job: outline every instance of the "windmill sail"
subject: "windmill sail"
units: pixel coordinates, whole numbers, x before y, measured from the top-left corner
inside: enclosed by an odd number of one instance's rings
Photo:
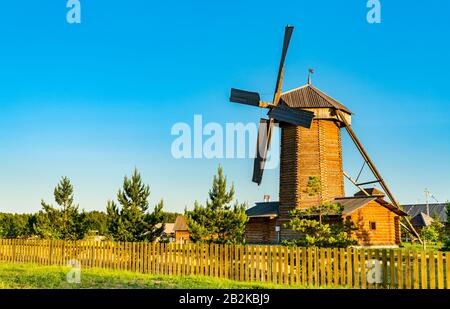
[[[255,106],[259,106],[260,100],[260,95],[256,92],[252,92],[233,88],[231,90],[230,101],[232,102],[245,104]]]
[[[270,121],[267,119],[261,118],[258,130],[258,134],[256,151],[256,155],[254,161],[254,165],[252,181],[259,185],[261,182],[267,153],[266,150],[270,141],[270,137],[268,135]]]
[[[275,119],[279,121],[284,122],[295,125],[301,126],[306,128],[310,128],[312,120],[314,117],[314,112],[309,111],[300,109],[296,109],[283,105],[279,105],[271,110],[268,114],[271,119]]]
[[[291,38],[294,27],[292,26],[286,26],[285,29],[285,33],[284,37],[282,53],[278,72],[275,90],[273,102],[274,105],[277,105],[279,101],[281,94],[282,88],[282,84],[284,72],[284,64]]]

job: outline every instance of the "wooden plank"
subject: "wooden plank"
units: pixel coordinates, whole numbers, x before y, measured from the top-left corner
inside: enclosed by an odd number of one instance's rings
[[[437,284],[438,289],[443,289],[444,287],[444,275],[443,262],[443,258],[442,251],[439,251],[437,254],[437,276],[438,286]]]
[[[273,275],[273,246],[269,246],[268,248],[267,246],[267,281],[270,282],[275,282],[276,279],[275,278]]]
[[[358,251],[356,248],[355,251],[353,255],[353,273],[354,271],[353,285],[355,288],[359,288],[361,286],[360,279],[360,277],[363,275],[360,273],[359,266],[359,256]],[[362,248],[361,250],[363,250]]]
[[[318,248],[315,248],[313,252],[314,256],[313,262],[314,264],[314,268],[315,286],[318,287],[319,287],[320,282],[319,281],[319,262],[320,264],[319,256],[319,252]]]
[[[294,248],[292,247],[290,247],[289,262],[289,283],[290,285],[294,285],[295,283],[295,263]]]
[[[340,248],[339,250],[340,268],[339,266],[340,280],[340,284],[343,286],[347,285],[346,284],[346,271],[345,273],[346,268],[345,261],[346,261],[345,256],[345,250],[344,248]]]
[[[421,253],[420,267],[421,269],[421,284],[420,284],[422,289],[427,289],[428,287],[428,274],[427,276],[428,267],[427,254],[425,250],[424,249]]]
[[[240,281],[244,281],[245,280],[244,267],[245,262],[244,257],[245,246],[239,245],[239,256],[240,254],[239,263],[240,268],[239,275]]]
[[[404,287],[404,282],[403,263],[403,259],[402,250],[397,250],[397,273],[398,287],[399,289],[403,289]]]
[[[387,251],[388,250],[384,249],[382,251],[382,275],[383,281],[382,285],[384,289],[388,288],[388,264],[387,255]]]
[[[435,289],[436,287],[436,274],[435,269],[436,271],[435,264],[435,258],[434,251],[430,250],[432,251],[429,251],[429,288],[431,289]]]
[[[394,288],[397,286],[396,282],[396,278],[395,255],[395,251],[392,249],[391,248],[389,252],[390,266],[390,279],[389,288],[393,289]]]
[[[288,283],[289,285],[289,264],[288,266],[289,260],[289,256],[288,247],[286,246],[284,246],[284,252],[283,257],[284,261],[283,274],[283,284],[287,285]]]
[[[419,281],[420,283],[419,276],[418,257],[418,255],[417,250],[414,250],[413,253],[413,274],[412,278],[413,288],[415,289],[419,289]]]
[[[278,249],[278,270],[278,282],[279,284],[283,284],[283,271],[282,273],[283,265],[283,254],[282,247],[279,246]]]
[[[346,257],[346,262],[347,284],[348,287],[353,287],[353,280],[352,275],[353,277],[352,262],[352,257],[354,253],[354,250],[350,248],[347,248]]]
[[[382,265],[380,255],[380,251],[379,249],[375,249],[375,253],[374,258],[377,262],[380,267],[381,267],[380,271],[382,271]],[[380,288],[382,283],[376,281],[375,283],[375,287],[378,288]],[[378,277],[377,275],[374,276]],[[375,271],[377,271],[376,268]],[[379,278],[382,279],[382,278],[383,277]],[[382,277],[382,274],[381,275]]]
[[[411,289],[411,274],[410,253],[409,249],[406,249],[404,253],[405,253],[405,288],[407,289]]]
[[[312,286],[314,284],[313,279],[313,248],[309,247],[307,248],[308,258],[308,286]]]
[[[266,278],[267,260],[266,256],[267,252],[267,246],[262,246],[261,249],[261,261],[262,259],[261,266],[261,282],[266,282],[267,280]]]
[[[319,261],[322,261],[318,263],[320,264],[319,271],[320,285],[323,286],[326,284],[326,280],[325,282],[326,276],[325,272],[326,268],[326,263],[325,252],[325,248],[320,248],[319,251]]]
[[[305,287],[307,284],[307,257],[306,248],[302,247],[304,248],[301,248],[302,253],[301,266],[302,270],[301,281],[303,287]]]
[[[338,286],[339,284],[339,265],[338,248],[333,248],[333,284],[334,286]]]
[[[333,276],[332,272],[332,269],[331,248],[327,248],[326,253],[326,267],[327,265],[326,274],[326,283],[329,287],[332,283]]]
[[[254,246],[249,246],[248,249],[248,263],[249,267],[247,268],[249,274],[248,281],[253,281],[254,271]]]
[[[296,255],[296,262],[295,266],[296,274],[296,283],[298,286],[301,285],[301,252],[299,247],[296,247],[295,251]]]
[[[218,277],[219,275],[219,260],[220,262],[219,255],[219,251],[218,244],[215,244],[215,276]]]
[[[447,250],[447,252],[445,252],[445,262],[446,266],[445,269],[446,285],[446,289],[450,289],[450,254]]]
[[[366,289],[367,287],[367,280],[366,273],[367,275],[366,264],[366,260],[365,256],[366,252],[365,249],[361,248],[360,253],[360,263],[361,273],[360,271],[361,277],[361,288]],[[355,271],[356,273],[356,270]]]
[[[366,252],[367,252],[367,259],[365,263],[367,265],[366,268],[366,274],[370,276],[374,275],[373,274],[372,267],[373,269],[373,250],[369,248],[368,248]],[[366,278],[367,282],[367,287],[370,289],[374,289],[373,278]]]

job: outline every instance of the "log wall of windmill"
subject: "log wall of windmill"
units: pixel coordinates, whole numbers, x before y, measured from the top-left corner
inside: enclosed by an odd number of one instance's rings
[[[295,208],[304,208],[318,205],[321,200],[330,200],[336,197],[340,197],[344,196],[344,182],[342,164],[342,152],[340,128],[338,121],[326,119],[314,119],[309,129],[297,126],[289,125],[283,125],[282,129],[281,148],[280,171],[280,213],[278,224],[282,226],[289,220],[289,211]],[[322,191],[320,195],[314,196],[310,196],[305,192],[310,176],[315,176],[320,179]],[[282,227],[282,239],[295,237],[295,233]]]

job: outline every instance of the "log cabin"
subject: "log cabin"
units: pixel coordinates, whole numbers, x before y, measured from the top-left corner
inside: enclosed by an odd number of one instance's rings
[[[361,190],[352,197],[340,197],[334,199],[330,202],[342,205],[343,209],[342,215],[337,220],[350,220],[355,224],[356,230],[352,237],[357,240],[359,246],[383,246],[390,247],[400,245],[400,217],[404,216],[407,214],[382,198],[385,196],[376,195],[366,196]],[[249,219],[246,229],[246,241],[249,243],[279,243],[281,240],[281,227],[279,227],[280,217],[279,202],[260,202],[246,212]],[[366,189],[366,191],[373,191],[373,189]]]

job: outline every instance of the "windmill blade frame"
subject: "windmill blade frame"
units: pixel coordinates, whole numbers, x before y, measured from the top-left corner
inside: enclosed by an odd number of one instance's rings
[[[314,112],[302,109],[295,109],[282,104],[273,108],[269,111],[268,116],[272,119],[274,119],[281,122],[285,122],[294,125],[301,126],[306,128],[310,128],[312,121],[314,117]]]
[[[231,102],[238,103],[255,106],[259,106],[260,104],[260,97],[259,93],[233,88],[231,90],[230,99],[229,99]]]
[[[266,151],[270,142],[269,131],[270,119],[261,118],[259,123],[257,139],[256,152],[254,162],[252,181],[260,185],[261,182],[265,164],[267,152]]]

